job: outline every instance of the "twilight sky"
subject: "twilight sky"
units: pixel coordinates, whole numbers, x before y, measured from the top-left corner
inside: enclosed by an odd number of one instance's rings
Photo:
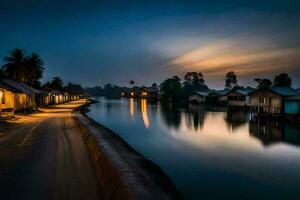
[[[23,48],[27,53],[36,52],[40,54],[44,60],[46,69],[43,81],[49,80],[54,76],[61,76],[65,82],[70,81],[80,83],[85,86],[102,85],[109,82],[120,85],[126,85],[130,79],[136,80],[137,85],[147,85],[155,82],[159,83],[170,76],[177,75],[181,76],[187,71],[202,71],[209,87],[221,89],[224,85],[225,73],[231,70],[236,72],[240,85],[250,85],[255,86],[254,78],[259,77],[271,78],[280,72],[285,72],[292,75],[294,87],[300,87],[300,1],[294,0],[258,0],[246,1],[242,0],[204,1],[141,1],[111,1],[89,0],[82,1],[60,0],[0,0],[0,57],[4,57],[11,48]]]

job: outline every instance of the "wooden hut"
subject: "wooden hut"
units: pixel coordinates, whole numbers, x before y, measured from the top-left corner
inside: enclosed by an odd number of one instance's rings
[[[51,95],[50,91],[49,91],[45,89],[41,89],[40,91],[41,93],[37,95],[36,100],[38,106],[46,106],[50,104],[50,101]]]
[[[147,98],[150,99],[159,99],[160,92],[160,88],[156,85],[158,84],[153,84],[152,86],[147,88]]]
[[[147,98],[148,96],[148,91],[147,87],[144,86],[138,91],[137,96],[140,98]]]
[[[273,87],[271,88],[261,88],[252,92],[249,94],[250,98],[250,105],[252,112],[278,114],[283,114],[284,112],[284,104],[285,100],[289,98],[298,94],[297,91],[292,88],[288,87]]]
[[[15,111],[22,110],[32,109],[36,109],[36,95],[40,94],[40,91],[37,90],[23,83],[21,83],[8,79],[2,79],[1,82],[1,87],[3,94],[2,102],[1,105],[2,109],[11,109]]]
[[[22,93],[22,91],[15,88],[11,87],[3,82],[1,80],[0,82],[0,113],[1,115],[6,114],[14,114],[15,108],[15,94],[20,93]]]
[[[194,92],[190,95],[189,96],[189,102],[192,103],[206,103],[208,100],[209,96],[209,92],[200,92],[196,91]]]
[[[64,93],[58,90],[52,90],[50,93],[50,104],[54,105],[55,104],[65,103],[64,102]]]
[[[250,88],[246,88],[244,89],[233,89],[228,93],[226,94],[227,98],[227,102],[228,106],[233,106],[233,107],[237,106],[238,107],[242,107],[249,106],[250,104],[250,99],[249,94],[255,90],[256,89]]]
[[[232,90],[226,89],[222,89],[224,90],[214,90],[209,93],[208,102],[213,103],[211,104],[215,104],[226,105],[227,103],[227,99],[228,101],[227,94]]]

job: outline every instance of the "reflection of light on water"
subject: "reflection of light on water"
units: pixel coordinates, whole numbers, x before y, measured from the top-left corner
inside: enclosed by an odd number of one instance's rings
[[[133,122],[134,120],[134,99],[132,98],[130,98],[130,105],[129,103],[130,107],[130,115]]]
[[[147,101],[146,99],[142,99],[141,102],[141,107],[142,117],[145,127],[148,128],[150,123],[149,122],[147,111]]]
[[[182,112],[178,128],[171,128],[167,127],[166,132],[176,140],[195,148],[194,150],[198,155],[197,159],[208,166],[213,168],[215,167],[227,171],[231,173],[238,174],[242,176],[249,177],[254,180],[265,181],[269,183],[289,183],[294,180],[293,175],[283,169],[287,168],[287,163],[290,165],[288,168],[292,171],[298,172],[300,164],[298,161],[300,157],[300,152],[299,148],[295,148],[284,143],[281,143],[265,147],[260,140],[251,135],[249,131],[249,123],[246,123],[234,129],[232,125],[228,130],[228,125],[224,118],[225,113],[207,113],[203,125],[203,129],[195,129],[189,121],[188,116]],[[196,150],[200,148],[200,152]],[[270,172],[272,172],[272,176],[270,176]]]
[[[189,144],[202,149],[213,150],[220,149],[220,148],[229,150],[230,149],[234,150],[235,149],[245,150],[255,152],[260,151],[263,147],[258,139],[252,138],[249,134],[249,125],[247,124],[241,126],[237,129],[235,129],[233,135],[233,129],[227,129],[228,125],[224,119],[224,113],[208,113],[205,118],[202,129],[198,130],[194,128],[189,127],[187,122],[188,120],[186,115],[182,114],[181,116],[181,120],[179,129],[174,129],[169,131],[171,136],[181,141],[187,142]]]

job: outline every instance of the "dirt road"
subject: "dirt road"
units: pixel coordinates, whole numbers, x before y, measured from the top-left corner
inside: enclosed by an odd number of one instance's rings
[[[73,117],[72,109],[79,106],[82,102],[78,101],[64,105],[56,106],[49,109],[42,109],[43,113],[35,114],[28,116],[17,117],[17,120],[11,122],[7,125],[0,125],[0,195],[1,199],[84,199],[101,199],[99,188],[96,179],[92,165],[82,137],[80,128]]]

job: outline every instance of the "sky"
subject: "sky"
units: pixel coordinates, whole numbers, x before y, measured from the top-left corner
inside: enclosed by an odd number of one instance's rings
[[[239,84],[245,86],[255,86],[254,78],[268,78],[273,79],[276,74],[283,72],[288,73],[293,79],[293,87],[300,87],[300,1],[294,0],[258,0],[246,1],[242,0],[204,1],[155,1],[111,1],[89,0],[81,1],[59,0],[0,0],[0,57],[4,57],[12,48],[23,48],[27,54],[35,52],[41,56],[45,63],[45,72],[42,82],[48,81],[55,76],[60,76],[66,83],[70,81],[87,86],[103,85],[109,83],[120,85],[128,85],[129,80],[134,80],[137,85],[149,85],[154,82],[160,83],[165,79],[174,75],[182,76],[189,71],[202,72],[209,88],[224,88],[225,76],[228,71],[234,71],[237,75]],[[0,60],[1,66],[4,61]]]

